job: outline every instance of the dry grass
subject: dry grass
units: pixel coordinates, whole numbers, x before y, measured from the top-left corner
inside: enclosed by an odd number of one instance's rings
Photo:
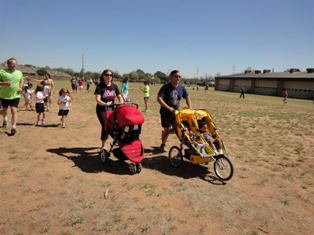
[[[186,162],[178,169],[171,168],[165,154],[157,154],[152,150],[160,144],[160,126],[158,106],[154,98],[160,86],[152,86],[148,112],[146,114],[141,136],[145,149],[145,158],[142,173],[130,177],[127,165],[113,158],[106,167],[100,163],[97,151],[99,143],[99,125],[95,113],[95,101],[92,93],[73,94],[74,102],[65,130],[58,128],[57,105],[47,116],[47,128],[34,127],[36,113],[20,110],[18,132],[15,137],[8,137],[2,129],[0,133],[1,162],[0,169],[0,234],[252,234],[311,234],[314,230],[313,220],[314,208],[314,166],[313,162],[314,144],[314,106],[311,101],[291,99],[284,106],[280,97],[266,97],[247,94],[245,100],[239,100],[239,94],[213,91],[189,90],[195,108],[205,108],[211,111],[235,167],[235,175],[225,186],[214,178],[212,163],[207,170],[206,166],[194,165]],[[139,89],[140,85],[130,83],[131,98],[143,108],[142,94]],[[170,136],[168,147],[178,144],[176,136]],[[56,82],[58,88],[71,85],[64,82]]]

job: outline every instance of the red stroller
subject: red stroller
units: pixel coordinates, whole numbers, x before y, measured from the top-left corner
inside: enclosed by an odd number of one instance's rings
[[[113,111],[107,111],[107,117],[108,123],[107,128],[109,135],[113,138],[113,142],[109,151],[103,150],[100,153],[101,162],[105,163],[110,156],[110,153],[116,150],[123,159],[131,160],[130,161],[135,164],[131,164],[129,168],[132,174],[140,173],[142,167],[141,163],[144,159],[142,142],[139,137],[141,130],[141,126],[144,122],[144,117],[142,113],[138,110],[138,105],[133,103],[126,104],[118,104],[113,106]],[[118,144],[119,148],[113,149]]]

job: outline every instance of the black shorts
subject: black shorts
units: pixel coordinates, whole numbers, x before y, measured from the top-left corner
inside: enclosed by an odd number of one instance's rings
[[[45,110],[44,103],[36,103],[35,107],[36,113],[44,113]]]
[[[174,120],[175,116],[174,118],[174,113],[171,112],[165,109],[161,109],[160,111],[161,123],[162,127],[164,128],[168,128],[172,126],[173,126],[174,121],[176,120]]]
[[[10,100],[1,98],[1,103],[4,108],[8,108],[9,106],[12,107],[16,107],[17,109],[19,102],[20,98],[18,98]]]
[[[149,100],[149,97],[144,97],[144,100]]]
[[[67,116],[69,112],[69,110],[59,110],[58,115],[59,116]]]

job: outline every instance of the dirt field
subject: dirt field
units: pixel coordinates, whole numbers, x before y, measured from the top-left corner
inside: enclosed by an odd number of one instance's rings
[[[90,94],[85,91],[72,95],[74,100],[67,122],[67,127],[63,129],[58,126],[59,120],[57,114],[57,92],[53,95],[53,110],[47,113],[46,127],[35,127],[36,112],[24,111],[22,100],[20,103],[18,127],[16,136],[7,136],[8,129],[0,129],[0,234],[163,234],[314,234],[314,105],[311,101],[291,99],[284,106],[280,97],[270,97],[247,95],[245,100],[239,100],[239,94],[233,93],[189,89],[194,108],[205,108],[211,111],[235,168],[235,173],[232,179],[225,184],[215,178],[213,166],[193,165],[186,161],[178,170],[171,167],[166,154],[162,154],[155,152],[160,143],[160,123],[156,96],[159,86],[151,86],[151,97],[141,136],[145,150],[145,158],[141,174],[130,175],[127,164],[112,157],[109,163],[104,166],[98,156],[100,128],[95,112],[94,86]],[[141,84],[130,83],[130,92],[132,100],[143,107],[142,94],[139,88]],[[178,140],[174,134],[169,140],[167,148],[178,144]],[[69,87],[70,83],[57,82],[57,91],[64,86]]]

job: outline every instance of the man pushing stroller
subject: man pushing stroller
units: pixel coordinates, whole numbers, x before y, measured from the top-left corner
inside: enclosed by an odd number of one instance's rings
[[[180,102],[181,98],[185,98],[187,106],[191,109],[192,107],[191,101],[189,95],[187,91],[183,86],[179,84],[181,79],[181,75],[179,70],[173,70],[170,74],[169,78],[170,80],[169,82],[161,87],[158,93],[157,98],[158,103],[161,105],[160,110],[161,123],[163,130],[162,129],[161,140],[160,151],[165,152],[165,145],[167,140],[170,133],[173,133],[172,125],[174,121],[174,112],[180,108]]]

